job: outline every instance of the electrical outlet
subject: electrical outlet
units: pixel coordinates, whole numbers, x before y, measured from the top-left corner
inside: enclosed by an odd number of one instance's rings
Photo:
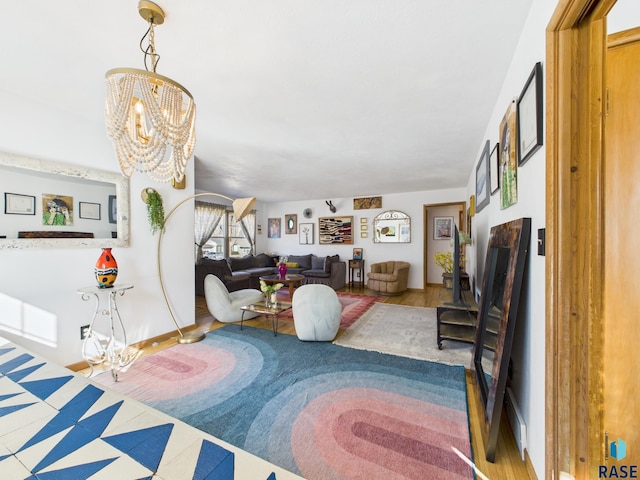
[[[89,330],[90,325],[85,325],[80,327],[80,339],[83,340],[88,336]]]

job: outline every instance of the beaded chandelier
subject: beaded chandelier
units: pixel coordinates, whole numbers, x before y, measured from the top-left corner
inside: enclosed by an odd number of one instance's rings
[[[154,36],[154,26],[163,24],[165,16],[163,10],[153,2],[143,0],[138,3],[139,14],[149,23],[149,28],[140,41],[140,47],[144,54],[145,70],[130,68],[115,68],[105,73],[106,95],[105,111],[108,136],[112,139],[123,175],[130,177],[134,171],[146,172],[154,181],[179,183],[183,180],[187,161],[192,155],[195,144],[195,104],[189,91],[177,82],[156,73],[157,64],[160,58],[155,49]],[[150,58],[151,70],[146,65]],[[143,47],[146,38],[149,44]]]

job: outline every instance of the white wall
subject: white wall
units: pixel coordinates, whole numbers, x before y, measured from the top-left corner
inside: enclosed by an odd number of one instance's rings
[[[80,326],[89,323],[93,310],[92,303],[82,301],[75,289],[95,284],[94,267],[101,250],[91,248],[0,250],[0,293],[52,314],[40,317],[35,327],[53,332],[54,347],[1,331],[1,335],[39,354],[64,365],[81,361]],[[92,119],[76,118],[50,105],[39,104],[0,90],[0,132],[0,150],[23,155],[114,171],[120,171],[111,144],[106,135],[102,110],[95,111]],[[146,208],[140,198],[142,188],[148,186],[158,189],[164,197],[167,210],[193,191],[193,162],[189,162],[189,175],[186,190],[178,191],[165,184],[154,183],[143,174],[135,173],[131,180],[130,248],[114,248],[113,253],[119,265],[118,282],[134,283],[135,288],[119,299],[118,305],[131,343],[175,329],[165,307],[158,285],[156,261],[156,237],[151,235],[146,217]],[[176,213],[167,229],[164,244],[164,262],[171,300],[183,326],[194,322],[193,216],[185,204],[183,215]],[[96,95],[104,96],[102,82],[96,82]]]
[[[365,272],[371,271],[369,267],[372,263],[391,260],[400,260],[409,262],[411,266],[408,284],[409,288],[423,289],[424,280],[424,231],[423,206],[429,204],[465,201],[465,189],[445,190],[382,195],[382,209],[353,210],[353,197],[331,199],[337,210],[336,214],[331,213],[323,200],[275,203],[257,206],[257,224],[262,226],[262,234],[257,235],[257,252],[272,252],[284,255],[312,253],[321,256],[339,254],[342,260],[353,258],[353,247],[363,248],[363,257],[365,261]],[[374,243],[372,235],[372,221],[375,216],[386,210],[400,210],[411,217],[411,242],[407,244]],[[318,245],[318,218],[331,216],[354,216],[354,245]],[[284,234],[284,218],[285,214],[297,214],[299,223],[314,223],[314,245],[300,245],[298,235]],[[267,218],[281,218],[283,225],[280,239],[267,239]],[[360,237],[360,219],[363,217],[367,218],[369,237],[364,239]],[[303,212],[307,207],[313,210],[312,219],[304,219]]]
[[[512,387],[528,428],[527,435],[528,452],[538,478],[544,478],[545,464],[545,258],[537,255],[537,230],[545,227],[545,152],[543,146],[518,171],[518,203],[501,211],[498,192],[491,197],[490,204],[472,218],[474,243],[470,248],[476,250],[477,261],[484,264],[488,236],[491,227],[517,218],[528,217],[532,218],[532,237],[529,244],[529,254],[512,354],[514,379]],[[543,61],[543,78],[545,67],[545,30],[557,2],[553,0],[534,0],[533,4],[514,57],[487,128],[484,139],[479,143],[477,158],[480,158],[486,139],[490,140],[492,148],[498,140],[499,124],[511,100],[519,95],[536,62]],[[475,193],[475,167],[468,182],[468,196]],[[474,265],[474,271],[483,270]],[[476,285],[481,285],[481,279],[477,279]]]

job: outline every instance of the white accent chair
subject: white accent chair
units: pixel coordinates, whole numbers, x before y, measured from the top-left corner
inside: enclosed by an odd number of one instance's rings
[[[295,291],[292,302],[292,306],[295,330],[299,339],[305,341],[332,341],[336,336],[340,325],[342,308],[336,293],[331,287],[321,284],[308,284],[300,287]]]
[[[242,318],[242,311],[240,307],[264,301],[264,296],[259,290],[251,289],[242,289],[230,293],[226,287],[219,278],[212,274],[205,276],[204,285],[204,290],[207,307],[212,316],[219,321],[225,323],[239,322]],[[260,313],[246,311],[244,315],[245,320],[257,317]]]

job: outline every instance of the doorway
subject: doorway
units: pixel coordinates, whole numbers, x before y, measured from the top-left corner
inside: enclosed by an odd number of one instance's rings
[[[424,288],[430,285],[442,285],[442,269],[435,264],[434,260],[434,256],[437,251],[451,251],[450,241],[434,239],[434,217],[443,218],[447,218],[452,217],[459,230],[466,230],[465,214],[466,202],[453,202],[448,203],[431,204],[423,206],[423,223],[424,227],[423,236],[424,240],[423,261],[424,268],[423,273],[424,276],[423,281]]]

